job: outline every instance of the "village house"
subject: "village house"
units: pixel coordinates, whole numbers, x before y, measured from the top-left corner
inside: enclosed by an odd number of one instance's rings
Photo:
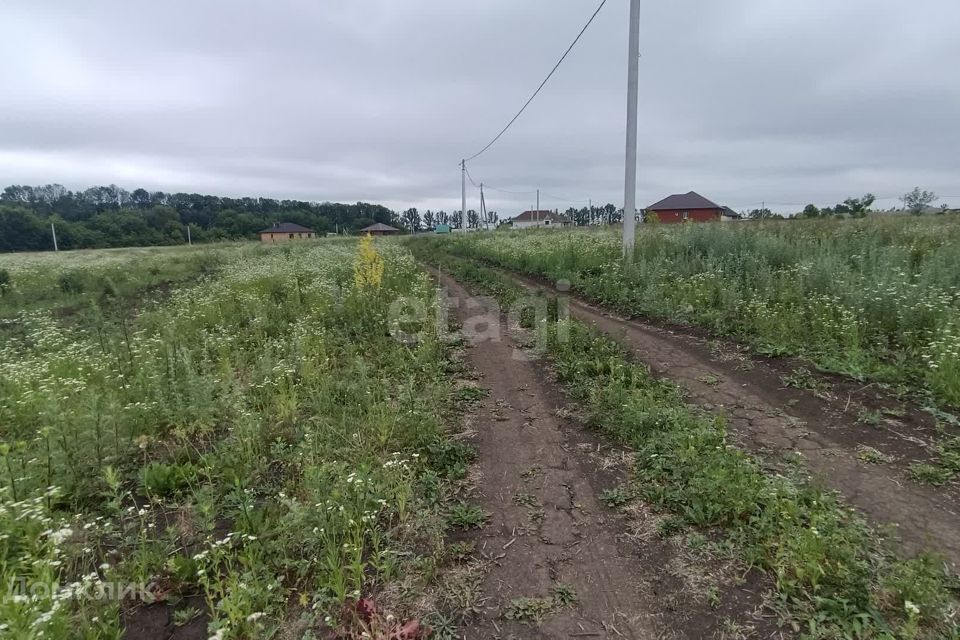
[[[360,230],[361,235],[381,236],[384,235],[392,235],[401,233],[400,229],[378,222]]]
[[[562,227],[571,225],[571,220],[566,216],[557,212],[548,210],[528,210],[515,217],[511,222],[512,227],[516,229],[521,229],[543,227]]]
[[[719,205],[693,191],[683,194],[675,194],[645,208],[645,221],[651,221],[653,213],[658,222],[665,223],[700,222],[721,222],[739,219],[739,215],[728,207]]]
[[[280,243],[303,239],[311,239],[316,237],[316,233],[311,229],[294,223],[286,222],[276,223],[272,226],[259,232],[260,240],[263,243]]]

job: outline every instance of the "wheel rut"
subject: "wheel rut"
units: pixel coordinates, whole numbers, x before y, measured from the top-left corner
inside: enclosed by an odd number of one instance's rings
[[[639,360],[647,364],[655,375],[672,380],[685,390],[691,403],[727,418],[728,428],[740,447],[755,453],[781,471],[785,462],[798,464],[826,486],[836,490],[874,524],[881,526],[908,555],[931,550],[943,556],[956,574],[960,568],[960,493],[956,485],[938,488],[920,484],[907,478],[909,464],[929,460],[935,437],[931,418],[913,407],[874,426],[859,423],[856,412],[866,406],[881,407],[903,403],[870,389],[871,385],[858,385],[835,376],[832,386],[816,391],[785,387],[782,377],[790,371],[784,364],[749,356],[734,344],[709,340],[640,321],[621,318],[578,298],[567,296],[570,315],[597,328],[622,344]],[[506,272],[527,289],[556,297],[558,291],[532,279]],[[865,447],[882,454],[888,462],[874,465],[861,459]]]
[[[610,460],[630,461],[626,452],[617,452],[568,417],[568,402],[550,376],[546,362],[534,359],[511,334],[491,300],[476,299],[449,277],[442,278],[449,315],[465,326],[484,310],[500,324],[498,331],[484,330],[482,339],[467,336],[466,361],[489,394],[468,417],[478,454],[474,475],[477,493],[473,498],[489,515],[486,525],[472,536],[477,552],[490,566],[483,583],[484,600],[478,620],[463,632],[468,639],[589,638],[709,638],[723,628],[765,629],[764,637],[777,637],[776,625],[761,616],[766,579],[752,571],[688,554],[682,540],[659,538],[654,532],[658,517],[637,504],[626,514],[609,509],[601,500],[602,492],[628,481],[628,464],[613,464]],[[540,621],[528,612],[536,602],[554,601]],[[574,593],[577,601],[559,604],[567,588]],[[707,592],[713,593],[712,607],[705,602]]]

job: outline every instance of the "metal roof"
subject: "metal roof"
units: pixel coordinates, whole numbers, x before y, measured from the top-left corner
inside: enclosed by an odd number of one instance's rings
[[[719,205],[707,199],[693,191],[683,194],[677,194],[671,195],[656,203],[647,207],[646,210],[652,211],[667,210],[700,209],[721,209]]]
[[[391,226],[379,222],[364,228],[359,231],[364,232],[373,232],[377,231],[384,232],[399,232],[400,230]]]
[[[546,219],[567,222],[569,222],[569,218],[563,214],[555,213],[550,210],[541,210],[537,211],[531,210],[527,210],[512,219],[515,221],[541,221]]]
[[[286,222],[276,223],[272,226],[259,232],[260,234],[267,233],[314,233],[314,230],[294,223]]]

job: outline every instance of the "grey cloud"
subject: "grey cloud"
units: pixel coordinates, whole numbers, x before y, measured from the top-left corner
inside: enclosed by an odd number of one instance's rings
[[[505,124],[549,69],[596,5],[575,0],[490,0],[479,4],[433,0],[280,0],[267,4],[217,1],[149,3],[13,1],[3,7],[7,34],[0,47],[0,182],[60,182],[72,188],[112,182],[132,187],[344,201],[372,200],[396,207],[459,209],[459,159],[478,150]],[[642,27],[639,194],[641,204],[690,188],[740,208],[765,201],[785,210],[806,201],[828,204],[868,190],[891,197],[918,184],[946,195],[960,193],[955,150],[960,142],[960,81],[953,68],[960,57],[960,6],[952,0],[930,0],[912,5],[892,1],[678,0],[643,4]],[[539,186],[543,206],[565,208],[575,201],[621,202],[625,97],[626,0],[610,0],[564,66],[507,135],[469,167],[475,180],[524,195],[489,191],[487,205],[508,216],[532,204]],[[471,189],[469,206],[477,207],[477,190]]]

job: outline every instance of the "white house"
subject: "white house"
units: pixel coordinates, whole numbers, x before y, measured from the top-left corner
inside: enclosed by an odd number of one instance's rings
[[[564,227],[572,224],[571,220],[566,216],[553,211],[547,210],[532,211],[528,210],[513,218],[512,223],[512,227],[516,229],[521,229],[541,227]]]

